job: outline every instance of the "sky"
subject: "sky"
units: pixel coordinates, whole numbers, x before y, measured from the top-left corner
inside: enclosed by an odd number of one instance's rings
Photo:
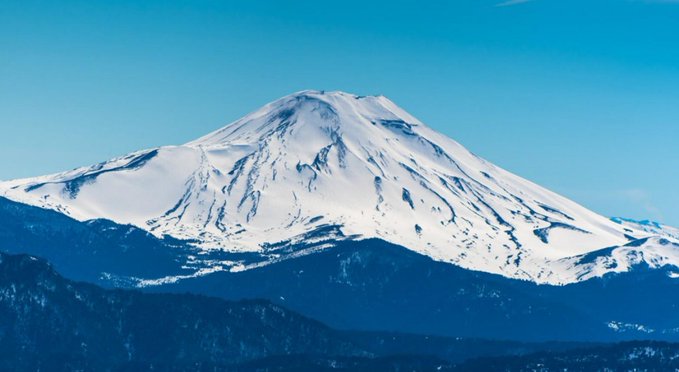
[[[136,150],[163,145],[182,144],[218,128],[279,97],[304,89],[339,90],[362,95],[384,94],[419,119],[496,164],[570,198],[604,215],[656,220],[679,227],[679,1],[606,0],[330,1],[126,1],[67,1],[3,0],[0,4],[0,180],[41,175],[88,165]]]

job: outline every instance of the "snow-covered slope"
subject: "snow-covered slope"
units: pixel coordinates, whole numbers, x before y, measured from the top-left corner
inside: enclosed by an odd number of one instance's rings
[[[679,279],[679,274],[676,270],[679,262],[679,243],[675,240],[656,236],[652,236],[631,241],[621,246],[615,246],[602,249],[577,256],[564,258],[550,263],[554,271],[565,271],[572,275],[571,280],[581,281],[602,276],[608,273],[620,273],[629,271],[636,267],[656,269],[671,267],[667,272],[670,277]]]
[[[622,225],[627,232],[632,233],[640,231],[650,234],[675,240],[679,240],[679,229],[674,227],[668,226],[655,221],[645,220],[640,221],[628,218],[614,217],[610,219],[616,223]]]
[[[218,269],[241,270],[323,248],[336,239],[380,238],[434,258],[471,269],[547,283],[569,283],[589,277],[611,271],[597,261],[584,264],[575,258],[608,247],[623,246],[631,240],[653,236],[654,232],[621,225],[477,157],[457,143],[423,124],[383,96],[357,96],[341,92],[304,91],[279,99],[221,129],[181,146],[169,146],[137,152],[96,165],[49,176],[0,183],[0,194],[14,200],[62,212],[79,220],[102,218],[136,225],[157,235],[195,240],[195,244],[206,250],[232,252],[231,258],[215,263]],[[670,264],[679,264],[671,254]]]

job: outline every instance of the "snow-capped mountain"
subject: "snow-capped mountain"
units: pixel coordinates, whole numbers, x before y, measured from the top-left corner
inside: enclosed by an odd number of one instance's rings
[[[141,151],[95,165],[49,176],[0,182],[0,195],[16,201],[59,211],[81,221],[102,218],[140,227],[160,237],[165,235],[190,240],[207,252],[225,252],[220,260],[210,262],[205,270],[245,270],[328,247],[336,240],[377,238],[403,246],[434,259],[467,268],[543,283],[561,284],[579,281],[614,271],[624,271],[640,263],[679,265],[679,255],[675,237],[654,238],[659,232],[611,220],[479,158],[454,141],[428,127],[383,96],[357,96],[341,92],[303,91],[280,99],[212,133],[181,146],[168,146]]]

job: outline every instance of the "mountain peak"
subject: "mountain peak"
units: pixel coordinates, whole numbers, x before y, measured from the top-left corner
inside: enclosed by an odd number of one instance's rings
[[[376,123],[388,123],[393,126],[400,125],[408,129],[414,125],[423,125],[419,121],[384,96],[361,96],[339,91],[329,91],[305,90],[285,96],[270,103],[234,122],[209,134],[187,144],[191,146],[210,146],[223,144],[235,141],[255,142],[263,140],[272,135],[282,136],[291,133],[288,129],[298,129],[306,127],[322,128],[327,131],[335,131],[352,130]]]
[[[343,100],[341,99],[355,100],[357,104],[369,102],[376,100],[385,100],[391,102],[385,96],[380,94],[376,95],[359,95],[343,91],[335,90],[336,91],[318,90],[308,89],[295,92],[282,97],[270,103],[271,104],[275,104],[278,102],[283,102],[295,99],[301,100],[306,99],[319,99],[328,102],[335,100]]]

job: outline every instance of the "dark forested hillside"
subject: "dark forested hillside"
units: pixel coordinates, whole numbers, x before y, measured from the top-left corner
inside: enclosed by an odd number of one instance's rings
[[[369,355],[364,351],[341,339],[336,332],[317,322],[265,301],[228,302],[223,300],[192,295],[146,294],[134,291],[105,290],[92,285],[71,282],[58,275],[45,261],[24,255],[15,256],[2,254],[0,266],[0,370],[24,369],[33,370],[62,366],[66,369],[104,369],[133,363],[148,364],[159,363],[181,366],[190,366],[196,363],[225,364],[284,354]]]

